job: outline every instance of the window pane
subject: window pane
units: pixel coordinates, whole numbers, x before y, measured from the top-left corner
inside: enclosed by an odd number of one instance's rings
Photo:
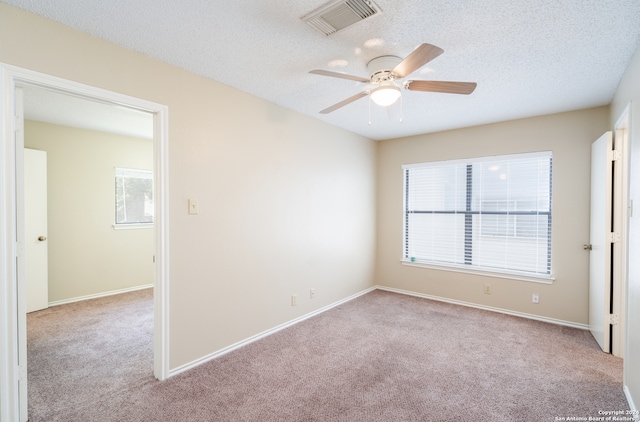
[[[447,211],[464,210],[465,204],[465,194],[466,172],[465,166],[439,166],[431,168],[420,168],[412,171],[411,178],[411,182],[408,187],[409,191],[408,200],[408,210],[438,211]]]
[[[417,164],[405,166],[405,194],[404,259],[437,264],[448,263],[496,271],[524,273],[549,276],[551,272],[550,234],[551,230],[551,194],[552,160],[550,152],[541,152],[484,158]]]
[[[152,223],[154,207],[153,204],[153,185],[152,172],[146,170],[124,169],[117,168],[115,180],[116,206],[116,224],[121,224]]]
[[[548,273],[548,260],[547,256],[548,244],[548,216],[525,216],[534,222],[532,231],[526,236],[511,235],[507,236],[488,236],[484,235],[474,236],[473,265],[490,269],[502,269],[514,271],[544,274]],[[523,216],[507,216],[514,221]],[[479,224],[480,215],[475,217],[474,223]],[[508,228],[519,227],[519,223]]]
[[[407,253],[406,258],[410,259],[414,257],[416,261],[429,261],[460,264],[464,263],[464,215],[456,214],[410,214],[408,220],[408,230],[411,234],[407,239],[406,249]]]
[[[478,216],[478,222],[480,226],[480,235],[486,236],[513,237],[515,233],[515,222],[516,216],[510,215],[482,214]]]

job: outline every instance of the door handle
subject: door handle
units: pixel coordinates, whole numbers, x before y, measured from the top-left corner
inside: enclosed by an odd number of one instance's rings
[[[46,236],[39,236],[38,239],[40,241],[45,241],[47,239]]]
[[[583,249],[586,250],[590,250],[588,251],[592,250],[592,245],[590,244],[585,244],[584,246],[583,244]]]

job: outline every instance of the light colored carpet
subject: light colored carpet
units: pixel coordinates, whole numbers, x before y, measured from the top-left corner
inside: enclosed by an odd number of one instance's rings
[[[66,305],[29,315],[29,373],[32,422],[47,421],[554,421],[558,418],[599,416],[599,411],[629,409],[622,390],[622,360],[601,352],[589,332],[377,290],[163,382],[153,380],[151,359],[152,301],[149,290],[82,303]],[[68,328],[80,324],[79,320],[87,323],[76,335]]]

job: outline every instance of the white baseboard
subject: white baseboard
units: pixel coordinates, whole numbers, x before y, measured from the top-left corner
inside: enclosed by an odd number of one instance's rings
[[[50,302],[48,304],[49,307],[61,305],[80,301],[92,299],[114,295],[145,289],[149,288],[153,288],[153,284],[144,285],[121,289],[104,292],[95,294],[77,297],[73,298]]]
[[[567,321],[530,314],[482,305],[453,299],[425,294],[377,285],[375,288],[386,291],[407,295],[444,302],[458,305],[480,309],[530,319],[581,329],[586,330],[590,329],[588,325]]]
[[[275,333],[281,330],[292,326],[306,319],[310,318],[356,298],[377,289],[397,293],[454,304],[516,316],[580,329],[588,330],[588,325],[550,318],[497,308],[490,307],[462,301],[403,290],[382,286],[374,286],[353,295],[295,319],[277,326],[236,343],[215,352],[173,369],[169,371],[169,376],[173,376],[186,371],[251,343]]]
[[[633,412],[633,421],[637,422],[640,421],[640,412],[635,405],[630,392],[627,385],[624,385],[623,388],[624,393],[630,408],[631,412]]]
[[[189,370],[232,351],[238,349],[251,343],[275,333],[281,330],[292,326],[300,322],[329,310],[337,306],[352,300],[376,289],[376,287],[372,287],[367,289],[346,298],[338,301],[319,309],[260,333],[210,354],[186,364],[180,366],[168,372],[170,377]]]

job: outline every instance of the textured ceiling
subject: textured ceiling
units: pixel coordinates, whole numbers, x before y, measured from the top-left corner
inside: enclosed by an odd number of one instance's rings
[[[593,107],[608,104],[640,40],[640,1],[636,0],[375,0],[383,12],[326,38],[301,21],[300,17],[324,4],[326,0],[217,0],[55,0],[0,0],[252,94],[282,106],[377,140],[470,126],[525,117]],[[403,115],[403,123],[390,119],[386,111],[362,99],[327,115],[319,115],[319,111],[367,88],[367,84],[309,74],[311,69],[324,69],[368,77],[366,65],[372,58],[389,54],[404,57],[424,41],[444,49],[444,53],[412,75],[410,79],[423,79],[478,82],[478,88],[470,96],[403,91],[402,107],[394,109],[394,116]]]

